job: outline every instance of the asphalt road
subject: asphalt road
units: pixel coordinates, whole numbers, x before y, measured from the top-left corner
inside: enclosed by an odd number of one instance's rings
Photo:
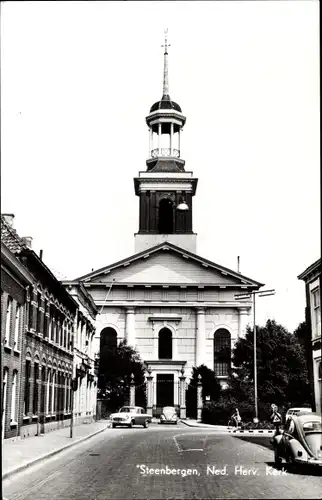
[[[182,424],[170,428],[153,423],[148,429],[138,428],[128,429],[108,429],[89,440],[3,481],[3,496],[5,500],[43,499],[60,500],[168,499],[265,498],[321,498],[322,487],[321,475],[309,471],[305,474],[289,470],[286,465],[281,469],[275,469],[272,462],[274,453],[267,448],[206,428],[190,428]]]

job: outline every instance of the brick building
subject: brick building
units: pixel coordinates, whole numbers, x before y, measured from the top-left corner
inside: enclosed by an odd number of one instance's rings
[[[321,345],[321,316],[320,301],[321,279],[321,258],[311,265],[297,277],[305,282],[306,298],[306,322],[309,328],[310,337],[306,344],[308,357],[309,377],[313,388],[314,396],[313,406],[316,411],[321,413],[322,385]]]
[[[16,260],[23,269],[30,281],[26,289],[25,296],[26,308],[23,320],[24,332],[22,329],[21,350],[19,358],[21,377],[19,381],[20,385],[19,420],[17,428],[21,437],[40,434],[57,427],[70,425],[71,391],[73,367],[72,333],[78,307],[77,303],[68,293],[65,288],[55,277],[42,260],[30,247],[30,238],[20,238],[12,225],[13,217],[1,216],[1,236],[2,242],[14,255]],[[5,344],[7,330],[5,321],[8,316],[12,318],[11,329],[13,329],[14,317],[16,309],[14,303],[8,306],[8,291],[2,288],[2,309],[7,308],[5,317],[1,319],[2,338]],[[9,401],[10,393],[9,388],[12,383],[12,366],[6,366],[7,370],[3,372],[3,379],[6,383],[5,390],[2,399]],[[8,361],[8,347],[3,346],[3,360]],[[7,426],[6,431],[6,437],[11,437],[12,433]],[[15,300],[22,302],[22,297],[16,296]],[[14,334],[10,331],[11,339]],[[18,387],[18,376],[16,382]]]
[[[17,245],[4,235],[4,241],[1,241],[1,333],[2,355],[1,385],[2,389],[1,398],[2,434],[2,438],[11,438],[19,436],[22,423],[22,390],[23,386],[22,365],[22,361],[24,350],[24,336],[26,321],[26,301],[27,293],[26,289],[31,286],[33,282],[33,278],[28,271],[14,255]],[[9,225],[14,216],[8,216]],[[4,242],[8,243],[8,247]]]
[[[91,296],[87,291],[82,283],[77,284],[64,280],[63,284],[78,305],[77,311],[74,324],[73,351],[73,377],[78,381],[75,386],[73,406],[75,425],[79,423],[90,422],[95,418],[96,414],[97,386],[97,376],[95,368],[95,352],[94,347],[95,321],[97,313],[97,309]]]

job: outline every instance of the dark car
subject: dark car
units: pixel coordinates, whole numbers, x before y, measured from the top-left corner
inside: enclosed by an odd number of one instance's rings
[[[175,424],[179,423],[178,422],[178,417],[176,411],[174,407],[173,407],[168,406],[163,408],[160,418],[160,423]]]
[[[301,412],[297,415],[291,415],[285,425],[285,429],[273,438],[273,444],[275,463],[281,465],[282,459],[291,464],[309,464],[318,466],[322,466],[322,426],[321,415],[317,413],[311,413]]]

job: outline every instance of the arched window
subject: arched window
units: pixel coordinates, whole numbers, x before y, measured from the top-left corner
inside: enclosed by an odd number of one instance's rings
[[[159,234],[173,234],[173,207],[172,202],[169,198],[165,198],[160,201],[159,207],[158,230]]]
[[[51,393],[50,404],[51,402],[50,411],[51,415],[53,415],[56,409],[55,407],[55,403],[56,387],[55,388],[56,382],[56,371],[52,371],[51,376]]]
[[[35,361],[34,366],[34,377],[33,386],[34,384],[33,394],[32,411],[33,415],[37,415],[38,413],[38,399],[39,393],[38,395],[39,385],[39,363]]]
[[[101,352],[103,349],[106,353],[107,352],[115,354],[115,351],[117,347],[117,333],[114,329],[110,327],[107,327],[102,330],[100,337],[100,346]]]
[[[167,328],[162,328],[159,333],[159,337],[158,348],[159,359],[172,359],[172,332]]]
[[[40,408],[41,416],[42,420],[44,418],[45,408],[46,388],[46,366],[43,365],[41,369],[41,404]]]
[[[224,329],[220,329],[215,332],[214,339],[214,371],[217,376],[227,376],[229,372],[231,365],[231,336],[228,330]]]
[[[26,359],[25,366],[25,377],[24,398],[24,415],[27,416],[29,412],[30,402],[30,387],[31,367],[31,363],[30,359]]]

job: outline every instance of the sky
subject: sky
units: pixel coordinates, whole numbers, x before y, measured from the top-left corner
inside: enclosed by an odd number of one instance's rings
[[[169,94],[178,103],[187,119],[181,138],[181,156],[199,181],[193,208],[193,229],[197,234],[197,254],[235,271],[239,255],[241,273],[277,291],[274,296],[258,298],[256,309],[256,324],[263,324],[273,318],[292,332],[304,318],[305,288],[297,276],[320,257],[319,2],[312,0],[299,1],[133,2],[7,2],[1,4],[1,212],[15,214],[14,225],[20,236],[33,236],[33,249],[38,253],[42,248],[44,262],[61,279],[72,279],[134,254],[134,233],[138,231],[139,198],[134,195],[133,178],[146,169],[150,136],[145,120],[150,108],[162,95],[164,29],[168,29],[169,55]]]

